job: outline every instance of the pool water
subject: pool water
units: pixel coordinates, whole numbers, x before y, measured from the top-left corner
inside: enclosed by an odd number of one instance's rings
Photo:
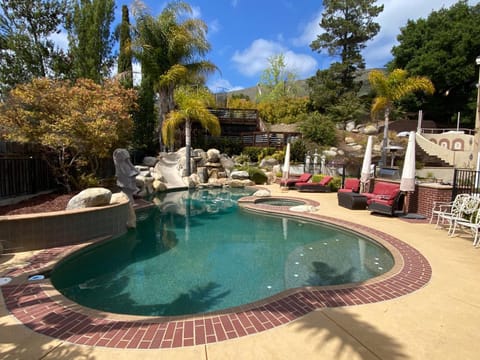
[[[305,205],[305,202],[300,200],[285,199],[279,198],[261,198],[256,201],[256,203],[269,205],[272,206],[291,206],[289,207]]]
[[[379,275],[393,268],[393,257],[384,247],[359,235],[318,223],[252,213],[238,208],[236,202],[239,197],[249,195],[249,192],[228,192],[224,190],[201,190],[167,193],[155,201],[159,207],[138,217],[137,229],[131,230],[125,235],[104,243],[89,247],[67,258],[56,266],[50,277],[54,286],[67,297],[84,306],[108,312],[141,315],[176,315],[204,313],[250,303],[292,288],[360,282]]]

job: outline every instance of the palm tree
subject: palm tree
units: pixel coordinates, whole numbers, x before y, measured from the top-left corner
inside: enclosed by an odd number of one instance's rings
[[[168,113],[174,109],[174,91],[177,85],[186,83],[195,84],[206,82],[204,76],[217,70],[217,66],[203,58],[210,49],[210,45],[206,39],[207,27],[202,20],[189,17],[192,13],[191,6],[181,0],[169,3],[158,17],[154,18],[146,12],[144,4],[140,1],[136,0],[134,7],[134,14],[136,25],[134,35],[134,51],[136,58],[140,60],[142,68],[142,73],[152,79],[154,89],[157,94],[158,126],[160,149],[162,149],[162,139],[161,134],[162,124]]]
[[[168,113],[162,127],[162,136],[165,143],[172,145],[174,141],[175,131],[180,125],[185,124],[186,163],[186,168],[187,176],[191,174],[190,162],[191,140],[191,126],[193,121],[197,121],[214,136],[220,135],[221,130],[218,118],[208,110],[207,106],[214,102],[213,96],[204,88],[194,88],[187,86],[182,86],[175,90],[174,98],[177,108]]]
[[[369,81],[373,89],[377,95],[374,99],[371,109],[372,116],[383,110],[384,112],[384,134],[382,150],[382,164],[386,165],[386,151],[388,144],[388,129],[389,117],[395,102],[410,94],[420,91],[422,91],[428,94],[433,94],[435,90],[433,83],[428,78],[416,76],[409,77],[407,71],[400,69],[394,69],[391,73],[387,74],[379,70],[372,70],[369,74]]]

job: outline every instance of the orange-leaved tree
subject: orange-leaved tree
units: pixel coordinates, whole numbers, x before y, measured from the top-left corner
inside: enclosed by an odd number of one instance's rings
[[[99,159],[111,157],[114,148],[127,146],[130,140],[132,126],[131,111],[135,106],[136,96],[134,91],[123,88],[118,82],[108,81],[101,86],[88,79],[79,79],[73,84],[66,81],[59,81],[43,78],[38,78],[29,83],[19,85],[10,92],[4,103],[0,104],[0,120],[5,138],[12,141],[36,143],[42,146],[42,155],[52,169],[58,183],[64,186],[67,191],[80,188],[88,181],[94,180],[99,164]]]

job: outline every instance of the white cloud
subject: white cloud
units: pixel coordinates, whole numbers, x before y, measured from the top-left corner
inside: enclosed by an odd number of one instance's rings
[[[377,2],[379,5],[384,4],[384,11],[378,16],[376,20],[381,26],[381,30],[373,40],[367,43],[367,47],[363,52],[366,62],[367,67],[375,67],[384,66],[392,57],[390,52],[393,46],[397,44],[396,36],[400,34],[400,28],[405,26],[409,20],[417,20],[420,18],[427,18],[432,11],[436,11],[442,8],[448,8],[455,4],[458,0],[424,0],[420,1],[416,0],[385,0]],[[471,0],[468,4],[473,5],[476,1]]]
[[[320,9],[311,20],[301,29],[301,35],[298,37],[293,39],[293,44],[296,46],[310,46],[311,42],[315,40],[319,34],[323,32],[319,25],[321,20],[322,15],[322,11]]]
[[[381,0],[376,4],[384,6],[384,11],[378,16],[376,20],[381,26],[380,31],[374,39],[367,43],[367,47],[363,52],[366,61],[367,67],[377,67],[384,66],[391,58],[391,49],[397,43],[396,38],[400,32],[400,28],[406,25],[409,19],[414,20],[421,18],[426,18],[432,11],[450,7],[455,4],[458,0],[386,0]],[[293,39],[293,46],[309,46],[323,30],[319,25],[321,18],[322,9],[319,10],[312,19],[301,28],[301,35]],[[473,6],[477,1],[473,0],[469,0],[468,3]]]
[[[232,0],[231,2],[231,6],[234,8],[236,8],[238,4],[239,1],[237,0]]]
[[[227,79],[221,78],[217,78],[208,84],[208,88],[213,92],[216,93],[233,91],[242,89],[245,87],[239,86],[233,86]]]
[[[219,32],[221,28],[221,27],[220,23],[218,19],[216,19],[210,22],[209,22],[208,26],[208,30],[209,34],[214,34]]]
[[[263,39],[257,39],[246,49],[242,51],[235,51],[232,60],[238,71],[244,75],[251,77],[255,76],[259,74],[270,66],[268,59],[273,56],[280,54],[284,55],[287,70],[294,72],[300,77],[311,75],[318,65],[315,59],[309,55],[296,53],[288,49],[282,45],[280,43]]]

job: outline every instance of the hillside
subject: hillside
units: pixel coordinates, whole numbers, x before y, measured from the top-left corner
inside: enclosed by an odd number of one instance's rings
[[[368,80],[368,75],[370,71],[375,70],[385,70],[380,68],[373,69],[369,69],[363,70],[358,72],[358,75],[355,81],[363,83],[359,93],[360,96],[364,96],[368,94],[371,90]],[[255,101],[257,95],[258,89],[257,85],[250,87],[239,90],[235,90],[233,91],[227,92],[227,95],[231,95],[236,94],[236,95],[241,94],[248,96],[251,101]],[[298,95],[299,97],[308,96],[308,87],[306,83],[307,79],[303,79],[301,80],[297,80],[296,82],[301,90]]]

